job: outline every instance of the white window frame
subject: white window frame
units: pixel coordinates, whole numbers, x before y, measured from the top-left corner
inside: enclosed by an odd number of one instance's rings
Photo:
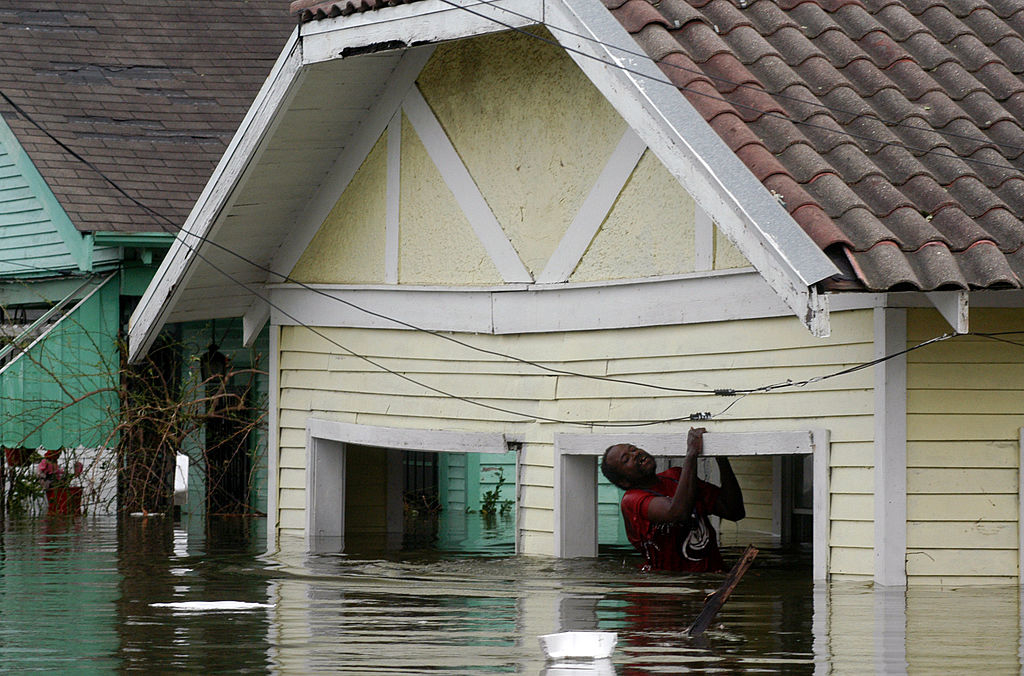
[[[306,425],[306,538],[308,549],[315,552],[339,552],[344,550],[347,446],[351,444],[378,448],[389,454],[389,466],[397,466],[395,459],[400,451],[408,451],[503,454],[512,449],[504,434],[384,427],[310,418]],[[387,516],[390,531],[401,522],[400,503],[397,510],[390,503]],[[519,476],[519,455],[516,456],[516,476]],[[397,493],[389,484],[389,494],[400,495],[400,487]],[[389,482],[395,479],[394,473],[389,471]],[[518,552],[518,536],[515,547]]]
[[[555,555],[564,558],[597,556],[597,491],[596,474],[597,460],[608,446],[620,443],[631,443],[643,448],[655,456],[684,456],[686,451],[685,434],[643,433],[589,434],[560,433],[555,435],[555,469],[554,521]],[[814,459],[813,576],[815,580],[827,580],[829,545],[829,431],[824,429],[814,430],[730,433],[709,432],[704,435],[704,456],[770,456],[812,453]]]

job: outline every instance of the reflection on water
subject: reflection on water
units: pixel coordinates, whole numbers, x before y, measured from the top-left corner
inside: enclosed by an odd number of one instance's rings
[[[307,555],[301,542],[288,542],[280,553],[264,557],[264,522],[236,519],[204,525],[138,518],[65,521],[32,520],[10,523],[0,537],[0,661],[3,671],[48,670],[105,673],[127,670],[265,673],[453,673],[631,674],[701,672],[832,673],[1019,673],[1019,593],[1017,588],[875,590],[869,585],[811,585],[808,557],[763,552],[705,636],[694,640],[683,633],[721,577],[637,573],[635,557],[627,553],[574,561],[494,555],[480,556],[422,551]],[[611,660],[586,665],[545,664],[537,636],[565,630],[617,631],[620,639]],[[230,607],[203,604],[232,601]]]

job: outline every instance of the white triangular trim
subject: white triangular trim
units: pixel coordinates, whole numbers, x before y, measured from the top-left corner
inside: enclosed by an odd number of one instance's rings
[[[341,154],[304,211],[296,220],[292,235],[286,238],[270,266],[274,272],[284,275],[289,274],[305,251],[366,158],[400,108],[401,104],[424,66],[433,53],[434,46],[427,46],[405,52],[392,74],[387,88],[374,105],[366,114],[364,121],[348,148]],[[281,277],[274,275],[268,277],[268,282],[279,282]]]
[[[583,203],[574,219],[567,229],[544,269],[537,279],[537,283],[558,283],[567,281],[591,243],[640,160],[647,146],[631,128],[627,129]]]
[[[545,0],[545,25],[593,83],[646,143],[666,168],[694,198],[698,205],[713,216],[718,226],[752,264],[815,336],[828,335],[827,299],[816,292],[813,285],[839,272],[833,264],[678,90],[649,58],[636,56],[642,50],[599,0]]]
[[[503,280],[508,283],[532,282],[533,278],[505,233],[433,112],[417,87],[413,86],[403,104],[403,109],[433,162],[468,220],[477,237],[494,264]]]
[[[385,258],[384,262],[385,282],[391,284],[397,284],[399,267],[400,219],[402,116],[399,110],[392,118],[387,128],[386,206],[385,243]]]

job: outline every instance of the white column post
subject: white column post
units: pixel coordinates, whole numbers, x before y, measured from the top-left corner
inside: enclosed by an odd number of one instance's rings
[[[877,585],[906,585],[906,528],[907,500],[906,481],[907,473],[906,448],[907,382],[905,354],[875,366],[874,447],[875,451],[874,486],[874,537],[874,579]],[[907,310],[900,308],[875,308],[874,315],[875,358],[907,349]]]

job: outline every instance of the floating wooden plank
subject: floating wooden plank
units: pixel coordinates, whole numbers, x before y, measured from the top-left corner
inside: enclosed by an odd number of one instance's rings
[[[687,634],[692,637],[703,634],[740,581],[760,551],[752,545],[748,545],[743,554],[727,575],[725,580],[718,590],[708,596],[701,612],[693,623],[687,630]]]

